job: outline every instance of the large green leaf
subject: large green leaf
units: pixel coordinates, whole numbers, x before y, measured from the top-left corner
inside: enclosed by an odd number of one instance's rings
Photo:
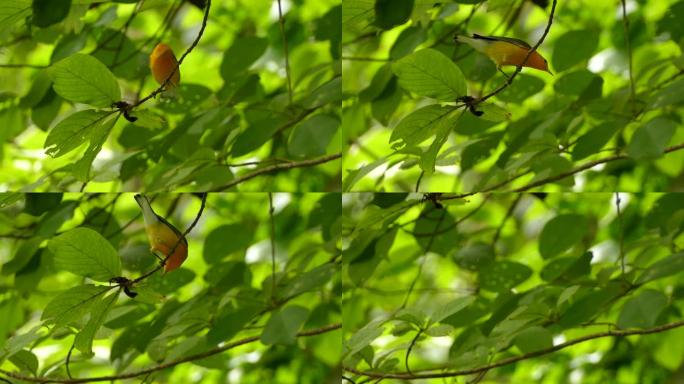
[[[588,60],[593,54],[598,46],[599,41],[596,37],[596,32],[589,30],[573,30],[567,32],[559,37],[555,42],[551,61],[553,65],[553,69],[558,72],[564,71],[583,61]]]
[[[48,155],[55,157],[59,157],[77,148],[89,139],[93,131],[100,129],[106,117],[110,115],[110,112],[97,111],[90,109],[77,112],[69,116],[56,125],[49,133],[45,141],[44,147]]]
[[[121,276],[121,261],[116,251],[107,240],[94,230],[82,226],[68,231],[48,241],[48,247],[54,255],[55,266],[81,276],[90,278],[94,280],[107,282],[114,277]]]
[[[326,150],[334,136],[339,131],[340,121],[337,116],[328,114],[316,114],[301,122],[294,127],[289,137],[288,144],[288,152],[295,157],[314,157],[326,154]],[[340,151],[338,148],[335,152]]]
[[[456,101],[457,98],[465,95],[467,91],[465,79],[458,66],[442,53],[436,50],[427,48],[404,57],[393,64],[393,71],[398,76],[400,86],[408,91],[413,92],[419,95],[443,101]]]
[[[636,282],[638,284],[643,284],[657,279],[674,275],[683,271],[684,269],[684,253],[677,253],[664,258],[650,265],[639,277]]]
[[[120,89],[116,78],[104,64],[92,56],[83,54],[75,54],[58,62],[51,67],[50,71],[54,84],[54,90],[65,99],[70,101],[87,104],[97,107],[107,107],[121,99]]]
[[[92,307],[90,314],[90,319],[83,329],[76,335],[74,342],[74,346],[86,356],[90,357],[94,355],[92,351],[92,343],[96,333],[105,321],[107,315],[118,298],[119,292],[115,290],[115,292],[106,297],[99,299]]]
[[[553,336],[548,329],[538,326],[533,326],[523,330],[516,335],[514,341],[515,345],[524,353],[530,353],[535,351],[549,348],[553,346]]]
[[[15,23],[31,14],[31,8],[32,4],[31,0],[4,0],[0,2],[0,29],[5,30],[9,30]]]
[[[41,316],[41,320],[59,325],[63,325],[79,319],[94,303],[101,299],[102,294],[109,289],[107,287],[97,286],[87,284],[76,286],[61,292],[50,301],[46,306]]]
[[[223,225],[211,231],[205,238],[203,250],[203,257],[206,262],[211,263],[215,263],[221,260],[226,256],[241,250],[245,252],[254,239],[254,228],[245,223],[233,223]]]
[[[678,124],[670,119],[661,116],[653,119],[638,128],[634,134],[627,148],[628,155],[636,159],[646,159],[657,158],[663,155],[665,148],[677,129]]]
[[[644,328],[654,326],[658,317],[668,303],[668,299],[662,292],[653,290],[644,290],[634,297],[628,300],[624,305],[617,322],[618,328]]]
[[[532,274],[532,270],[526,265],[516,262],[505,260],[490,263],[479,271],[479,282],[482,289],[499,292],[509,290],[528,279]]]
[[[580,242],[587,233],[589,229],[589,224],[588,220],[585,216],[577,214],[563,214],[555,217],[546,223],[540,235],[539,242],[539,251],[543,258],[549,258],[558,256]]]
[[[309,310],[301,306],[291,305],[273,313],[266,324],[261,336],[261,342],[267,345],[280,344],[295,344],[297,337],[297,332],[306,320],[309,314]]]
[[[225,81],[242,75],[258,58],[262,56],[268,46],[268,41],[263,38],[252,36],[242,37],[236,39],[224,54],[220,69],[221,76]]]
[[[402,119],[393,130],[390,139],[390,143],[400,140],[406,145],[410,146],[414,146],[419,144],[426,140],[436,133],[437,129],[453,108],[436,104],[432,104],[421,108],[414,111]]]
[[[48,1],[44,0],[33,0],[33,16],[32,18],[33,24],[39,27],[44,28],[61,21],[68,15],[71,7],[72,0],[52,0]]]

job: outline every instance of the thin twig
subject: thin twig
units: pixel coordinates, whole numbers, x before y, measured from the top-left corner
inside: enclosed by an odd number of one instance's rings
[[[234,187],[248,180],[256,177],[262,174],[283,170],[313,166],[335,160],[341,158],[341,153],[336,153],[338,154],[329,155],[317,158],[304,160],[300,161],[273,165],[261,168],[238,178],[222,186],[216,187],[211,191],[223,191]]]
[[[289,60],[289,52],[287,38],[285,31],[284,18],[282,12],[281,0],[277,0],[279,17],[279,22],[280,32],[282,37],[285,59],[285,66],[288,89],[289,104],[292,104],[293,100],[293,93],[291,79]]]
[[[228,350],[260,340],[260,336],[253,336],[227,343],[223,346],[214,348],[204,352],[184,357],[138,371],[126,373],[118,375],[104,376],[73,379],[62,379],[56,378],[27,376],[0,369],[0,373],[6,376],[25,381],[41,383],[62,383],[71,384],[118,380],[132,378],[173,367],[183,363],[198,360],[221,353]],[[296,337],[307,337],[314,336],[337,330],[341,328],[341,323],[335,323],[315,329],[299,332]]]
[[[421,170],[421,171],[418,178],[416,182],[414,191],[417,192],[419,192],[420,186],[420,184],[424,175],[424,170]]]
[[[633,74],[632,54],[631,47],[629,32],[629,20],[626,11],[626,4],[625,0],[621,0],[623,18],[624,34],[628,58],[629,73],[630,87],[630,99],[632,107],[632,111],[635,112],[635,102],[636,98],[635,91],[635,86]]]
[[[155,90],[147,96],[133,104],[130,108],[134,108],[140,105],[164,91],[164,90],[168,85],[170,83],[171,79],[179,69],[180,66],[189,53],[197,46],[205,30],[207,24],[209,13],[211,6],[211,0],[207,0],[205,11],[201,27],[199,31],[197,36],[193,42],[182,55],[176,64],[163,83]]]
[[[410,353],[417,342],[418,338],[419,338],[423,331],[422,327],[421,329],[418,330],[418,331],[410,343],[405,355],[405,367],[407,372],[411,374],[411,371],[409,365],[409,359]]]
[[[527,62],[530,57],[537,49],[543,42],[550,30],[552,23],[557,3],[557,0],[553,0],[553,2],[549,17],[548,22],[543,34],[539,40],[533,47],[529,49],[526,55],[522,61],[520,65],[516,66],[516,69],[513,73],[501,86],[490,93],[474,101],[474,104],[479,104],[496,95],[502,91],[511,84],[513,80],[521,71],[523,67]]]
[[[624,231],[622,217],[621,206],[620,208],[621,201],[620,197],[619,192],[615,192],[615,202],[617,211],[617,215],[620,233],[620,240],[619,247],[621,267],[621,271],[623,278],[625,274],[625,265],[624,242]]]
[[[438,230],[446,215],[447,211],[445,208],[442,208],[441,214],[434,229],[433,234],[427,242],[423,257],[419,264],[419,268],[418,272],[413,280],[410,285],[403,302],[399,309],[405,308],[408,303],[408,301],[415,286],[422,273],[423,266],[426,260],[432,246]]]
[[[272,192],[268,192],[269,204],[270,230],[271,257],[272,269],[272,289],[271,293],[272,301],[275,301],[276,283],[276,276],[275,253],[275,233],[274,210]]]
[[[35,68],[40,69],[49,67],[48,65],[44,65],[24,64],[0,64],[0,68]]]
[[[518,194],[514,201],[509,207],[504,217],[499,226],[498,226],[492,241],[492,246],[495,246],[499,238],[505,224],[510,217],[517,206],[522,197],[522,194]]]
[[[641,335],[659,333],[684,326],[684,320],[674,322],[650,328],[640,329],[614,330],[587,335],[558,344],[552,347],[520,355],[502,359],[496,362],[480,367],[475,368],[451,371],[444,371],[432,373],[410,374],[402,372],[397,373],[393,373],[369,371],[363,371],[350,367],[343,367],[344,370],[358,375],[376,378],[391,378],[407,380],[451,377],[475,374],[536,357],[546,355],[589,340],[606,337],[620,337],[634,335]],[[436,369],[442,370],[445,368],[437,368]]]
[[[358,61],[379,62],[386,62],[391,60],[392,59],[386,58],[382,58],[362,57],[346,56],[342,56],[342,60],[353,61]]]

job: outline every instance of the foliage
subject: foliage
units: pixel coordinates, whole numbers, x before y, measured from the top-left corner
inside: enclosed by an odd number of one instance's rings
[[[486,378],[481,382],[623,382],[656,383],[679,380],[684,357],[682,320],[684,285],[684,198],[682,194],[543,193],[531,194],[480,194],[464,200],[444,195],[435,198],[438,203],[412,195],[352,193],[343,206],[343,292],[342,297],[344,340],[343,363],[350,379],[364,381],[355,374],[380,378],[384,375],[423,383],[467,383]],[[640,332],[648,330],[657,334],[639,337],[593,338],[600,333]],[[431,373],[448,379],[418,379]],[[480,369],[507,360],[502,368]],[[553,354],[539,357],[540,350]],[[668,333],[656,333],[672,328]]]
[[[274,211],[271,220],[269,194],[209,194],[200,217],[200,198],[180,194],[154,195],[152,206],[183,232],[197,218],[197,224],[188,235],[189,257],[181,268],[164,274],[159,271],[145,276],[158,263],[150,251],[140,212],[131,194],[6,194],[0,195],[0,261],[2,265],[0,303],[0,372],[47,378],[79,378],[135,373],[151,367],[150,373],[139,373],[119,382],[189,382],[201,377],[203,382],[258,383],[264,380],[282,383],[323,383],[340,373],[336,368],[341,352],[339,332],[335,332],[340,323],[338,257],[341,202],[334,195],[320,194],[297,195],[282,193],[272,195]],[[116,277],[125,277],[135,283],[124,287],[117,283]],[[302,337],[301,332],[318,331]]]
[[[301,0],[287,4],[281,21],[277,2],[269,0],[228,2],[146,0],[138,2],[42,1],[14,0],[0,3],[0,123],[0,183],[6,190],[55,191],[127,191],[224,190],[253,179],[244,177],[267,166],[280,165],[283,172],[265,172],[242,189],[290,191],[335,190],[339,184],[340,124],[340,4],[333,0]],[[161,40],[171,46],[181,63],[181,85],[174,97],[156,94],[160,87],[149,74],[148,55]],[[316,165],[299,162],[318,158]]]
[[[487,56],[453,40],[454,35],[480,34],[516,37],[536,45],[550,21],[553,1],[417,1],[343,0],[343,113],[344,139],[350,150],[343,163],[343,187],[345,191],[412,191],[465,193],[491,190],[588,191],[659,191],[680,188],[684,165],[682,116],[684,60],[682,54],[682,29],[680,21],[684,16],[684,2],[676,0],[649,2],[643,0],[627,2],[625,19],[621,1],[558,1],[549,32],[538,50],[548,60],[554,76],[527,67],[502,91],[471,108],[462,102],[465,95],[477,101],[507,83]],[[510,75],[515,67],[502,67]]]

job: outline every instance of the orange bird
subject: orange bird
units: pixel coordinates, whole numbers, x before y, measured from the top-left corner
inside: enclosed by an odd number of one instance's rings
[[[506,65],[510,65],[528,67],[551,73],[548,67],[548,62],[535,50],[524,64],[523,62],[528,52],[532,47],[526,42],[522,40],[513,38],[496,36],[484,36],[473,33],[472,37],[458,35],[454,37],[454,41],[465,43],[469,45],[476,50],[483,53],[496,63],[498,69],[501,71],[501,66]]]
[[[186,259],[188,254],[188,243],[182,233],[162,217],[156,214],[151,207],[148,200],[144,195],[136,194],[134,197],[136,201],[141,207],[145,224],[145,229],[149,240],[152,253],[162,261],[166,260],[163,271],[168,272],[179,268]]]
[[[180,68],[176,69],[178,62],[171,48],[167,44],[159,43],[154,49],[150,56],[150,69],[155,79],[161,86],[175,69],[175,71],[171,77],[167,86],[167,90],[172,91],[177,87],[180,81]]]

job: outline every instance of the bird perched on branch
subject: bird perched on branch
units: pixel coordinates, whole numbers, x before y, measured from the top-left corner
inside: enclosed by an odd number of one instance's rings
[[[167,95],[174,95],[180,81],[180,68],[177,68],[178,62],[170,46],[163,43],[158,43],[150,55],[149,60],[150,69],[155,80],[161,85],[171,76],[169,82],[167,83],[165,91]]]
[[[145,224],[145,230],[150,243],[150,250],[162,263],[165,272],[169,272],[180,267],[182,263],[186,260],[188,253],[188,243],[182,233],[162,217],[155,213],[145,195],[136,194],[134,198],[141,208]]]
[[[453,38],[457,42],[466,43],[476,50],[488,56],[497,65],[497,69],[506,75],[501,69],[501,66],[508,65],[527,67],[533,68],[553,74],[548,67],[548,62],[536,51],[532,52],[526,62],[523,62],[528,52],[532,47],[523,40],[508,37],[490,36],[485,36],[475,34],[471,37],[457,35]]]

